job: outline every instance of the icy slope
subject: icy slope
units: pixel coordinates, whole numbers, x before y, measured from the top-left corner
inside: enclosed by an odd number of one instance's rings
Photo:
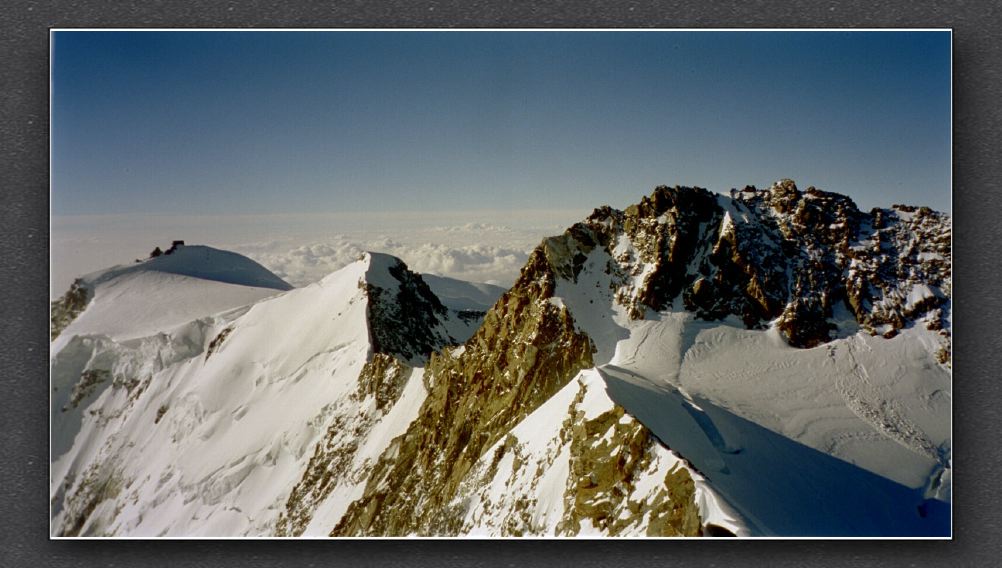
[[[404,341],[379,353],[372,341],[374,327],[395,325],[403,328],[436,314],[433,306],[413,295],[421,280],[390,256],[370,255],[313,285],[258,302],[248,309],[205,317],[146,337],[124,340],[101,336],[73,336],[52,357],[52,528],[55,535],[274,535],[282,514],[294,511],[290,496],[309,469],[320,440],[346,435],[348,461],[362,467],[376,459],[388,442],[406,428],[425,396],[420,372],[398,363],[406,355],[386,350],[402,346],[413,359],[420,342]],[[423,341],[446,341],[446,318],[436,316]],[[357,481],[339,478],[337,495],[351,496]],[[396,313],[375,305],[402,298]]]
[[[908,330],[892,341],[858,335],[815,349],[798,351],[784,344],[775,331],[749,331],[726,325],[715,326],[686,320],[683,314],[664,314],[665,321],[635,329],[630,339],[620,343],[612,362],[597,367],[607,384],[610,397],[625,407],[671,448],[685,456],[710,484],[747,519],[755,535],[899,536],[949,534],[949,487],[936,487],[949,463],[949,374],[938,369],[930,352],[918,352]]]
[[[103,335],[120,340],[148,336],[194,319],[252,303],[266,297],[291,289],[289,285],[260,265],[241,255],[204,246],[180,246],[172,253],[129,265],[123,265],[83,276],[73,285],[77,295],[85,297],[85,308],[69,322],[53,343],[53,352],[58,351],[73,335]]]

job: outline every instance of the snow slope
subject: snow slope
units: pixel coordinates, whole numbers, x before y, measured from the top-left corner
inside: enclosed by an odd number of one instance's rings
[[[604,532],[583,519],[579,531],[571,532],[565,524],[569,505],[568,490],[577,480],[571,469],[573,441],[566,431],[569,424],[589,421],[614,411],[615,404],[609,397],[601,372],[592,369],[584,371],[512,430],[509,438],[498,442],[483,454],[461,492],[463,497],[456,503],[465,509],[465,525],[469,534],[484,536],[506,536],[519,533],[549,536],[572,534],[580,536],[604,536]],[[695,498],[702,525],[721,527],[738,536],[751,535],[746,524],[686,461],[656,441],[647,448],[648,463],[631,480],[630,489],[612,515],[624,526],[618,527],[617,536],[646,536],[651,527],[652,512],[638,514],[630,508],[655,501],[658,492],[662,490],[666,473],[684,469],[695,481]],[[605,431],[597,444],[608,443],[612,446],[611,458],[616,459],[622,448],[616,448],[615,425],[636,423],[634,416],[623,415]],[[499,454],[503,456],[498,463],[491,465]]]
[[[119,266],[85,275],[81,279],[91,298],[87,308],[64,329],[52,346],[52,353],[59,351],[73,335],[104,335],[117,340],[133,339],[154,334],[203,316],[247,305],[291,288],[288,284],[249,258],[231,252],[196,245],[179,247],[172,253],[133,264]]]
[[[466,310],[475,311],[487,311],[507,289],[492,284],[468,282],[451,278],[427,274],[423,274],[422,277],[438,298],[449,308],[456,311]]]
[[[631,320],[622,306],[609,302],[610,276],[602,270],[610,256],[598,248],[584,260],[576,281],[559,279],[554,300],[568,307],[580,328],[596,342],[596,370],[605,381],[609,396],[654,432],[662,442],[685,458],[740,516],[750,535],[898,536],[905,535],[949,535],[950,401],[950,372],[933,357],[939,335],[920,326],[910,326],[892,340],[860,332],[808,350],[790,347],[776,330],[747,330],[735,316],[715,323],[699,320],[687,311],[648,312],[643,320]]]
[[[358,454],[360,461],[380,454],[386,442],[406,427],[424,396],[419,371],[412,373],[398,409],[376,414],[371,397],[358,397],[360,373],[372,355],[367,318],[368,299],[363,281],[389,282],[368,256],[312,285],[256,303],[247,310],[207,316],[143,338],[122,340],[103,336],[73,336],[52,358],[52,531],[56,535],[221,536],[272,534],[291,490],[305,470],[318,441],[336,419],[374,414],[376,423]]]
[[[95,298],[52,345],[52,533],[58,535],[316,535],[339,534],[610,535],[695,535],[725,531],[741,536],[948,536],[951,531],[951,285],[949,219],[935,212],[903,206],[863,214],[848,198],[783,182],[764,192],[749,187],[731,199],[694,188],[661,188],[623,213],[606,207],[534,250],[517,284],[496,302],[500,289],[411,273],[396,257],[373,253],[308,287],[289,291],[254,267],[208,250],[95,273],[82,281]],[[76,312],[80,296],[67,295],[68,315]]]

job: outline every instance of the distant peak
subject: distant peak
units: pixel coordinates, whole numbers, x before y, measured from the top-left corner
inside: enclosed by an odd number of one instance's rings
[[[291,290],[292,286],[257,262],[240,254],[203,245],[185,245],[183,241],[175,241],[167,251],[156,254],[161,248],[156,247],[148,259],[132,264],[115,267],[86,275],[82,279],[91,285],[96,285],[125,275],[143,272],[159,272],[180,275],[232,284],[281,290]]]

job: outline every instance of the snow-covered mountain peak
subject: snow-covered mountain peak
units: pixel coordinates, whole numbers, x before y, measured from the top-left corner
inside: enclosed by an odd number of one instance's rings
[[[662,186],[623,211],[605,207],[534,249],[511,290],[416,274],[399,258],[373,252],[316,283],[224,312],[214,312],[141,338],[77,335],[53,353],[53,530],[56,534],[209,535],[785,535],[948,535],[952,466],[950,430],[950,220],[928,209],[903,206],[860,212],[848,197],[783,182],[721,196],[704,189]],[[207,279],[144,269],[142,278],[185,278],[204,288]],[[177,284],[158,282],[145,293],[159,299]]]
[[[419,275],[410,271],[402,260],[389,255],[377,253],[366,253],[361,262],[367,266],[364,278],[358,283],[368,296],[368,323],[374,352],[393,355],[406,362],[419,365],[433,352],[458,342],[449,332],[447,324],[450,319],[450,312],[439,300]]]
[[[811,188],[802,192],[787,179],[764,191],[747,188],[744,196],[722,196],[703,189],[662,186],[623,212],[604,206],[563,234],[543,240],[529,258],[514,286],[487,313],[483,325],[463,347],[433,357],[424,372],[428,395],[408,433],[387,449],[371,475],[363,498],[352,504],[330,534],[546,533],[673,534],[718,530],[686,522],[689,512],[738,534],[942,534],[948,521],[950,465],[948,368],[937,364],[931,345],[949,346],[949,335],[936,327],[950,305],[934,299],[949,288],[948,245],[925,265],[913,247],[943,247],[944,239],[930,239],[932,225],[948,235],[948,219],[926,210],[924,234],[893,212],[860,213],[849,198]],[[872,294],[892,298],[902,290],[920,290],[891,305],[918,305],[899,321],[901,340],[873,326],[875,309],[852,311],[851,270],[874,260]],[[655,522],[638,518],[667,504],[681,516]],[[659,469],[679,456],[688,461],[676,480]],[[664,444],[679,453],[648,473],[641,465],[658,461]],[[635,492],[662,477],[669,494]],[[540,488],[565,481],[562,504]],[[873,252],[866,249],[870,237],[884,243]],[[699,500],[682,489],[694,482]]]
[[[98,278],[96,300],[53,344],[52,393],[54,531],[58,534],[258,534],[275,532],[279,514],[295,509],[285,501],[317,451],[338,450],[357,460],[355,473],[361,477],[391,439],[407,426],[426,394],[420,371],[408,364],[423,364],[430,353],[466,339],[484,316],[445,307],[419,275],[395,257],[369,252],[359,260],[306,287],[280,292],[149,269],[151,265],[192,272],[190,262],[165,263],[160,256],[112,278]],[[206,291],[268,290],[267,296],[222,313],[197,302]],[[81,334],[82,324],[110,326],[120,321],[133,322],[129,335]],[[150,304],[138,323],[109,300],[130,300],[130,312],[143,300]],[[136,500],[151,514],[136,516],[114,512]],[[163,319],[175,302],[188,317],[182,324]],[[488,290],[450,280],[449,289],[464,294],[472,286],[493,303]],[[364,476],[353,482],[338,478],[342,491],[354,492]],[[138,324],[162,326],[139,336]],[[130,479],[128,490],[106,484]],[[200,523],[208,515],[213,523]]]
[[[137,338],[165,330],[203,316],[251,304],[263,298],[290,290],[291,286],[256,262],[236,253],[198,245],[178,245],[147,259],[94,272],[78,278],[64,296],[53,303],[51,313],[53,352],[58,351],[72,335],[103,335],[117,339]]]
[[[384,253],[365,252],[358,260],[321,280],[320,285],[324,286],[348,273],[357,275],[357,287],[366,297],[367,323],[373,352],[393,356],[408,364],[422,366],[430,354],[445,347],[463,342],[473,333],[483,316],[482,312],[446,307],[420,274],[411,271],[401,259]]]
[[[950,283],[950,217],[925,208],[902,206],[862,213],[848,197],[811,188],[801,192],[791,180],[784,180],[763,191],[750,187],[726,197],[698,188],[662,187],[622,212],[605,206],[560,236],[545,240],[538,249],[556,275],[552,301],[567,308],[576,325],[596,346],[595,363],[612,399],[695,465],[759,532],[783,534],[794,524],[814,523],[823,534],[902,534],[944,531],[943,501],[926,501],[930,495],[949,498]],[[805,508],[788,501],[780,494],[810,493],[829,483],[836,487],[851,477],[859,481],[854,491],[826,490],[826,497]],[[843,524],[877,495],[892,506],[854,526]],[[807,482],[787,469],[791,460],[818,471],[816,479]],[[776,461],[769,448],[782,439],[798,457]],[[825,479],[819,472],[837,469],[843,481]],[[746,476],[776,480],[743,487]],[[773,503],[750,504],[761,496],[774,490]]]
[[[291,290],[292,286],[253,260],[237,253],[202,245],[181,245],[171,249],[171,254],[164,254],[131,264],[122,265],[88,274],[80,278],[87,284],[93,286],[124,276],[150,272],[173,274],[230,284],[280,290]]]

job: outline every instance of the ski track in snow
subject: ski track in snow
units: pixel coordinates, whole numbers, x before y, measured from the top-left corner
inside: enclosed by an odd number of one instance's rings
[[[914,424],[902,416],[900,406],[892,397],[891,393],[874,385],[869,379],[868,372],[858,362],[854,354],[851,341],[840,344],[827,346],[827,354],[832,364],[837,368],[838,364],[835,358],[835,351],[843,344],[851,362],[851,373],[836,373],[835,387],[851,411],[883,436],[920,455],[927,457],[945,465],[945,459],[938,446],[934,443]],[[849,440],[872,440],[876,438],[868,434],[842,435],[832,442],[832,450]]]

